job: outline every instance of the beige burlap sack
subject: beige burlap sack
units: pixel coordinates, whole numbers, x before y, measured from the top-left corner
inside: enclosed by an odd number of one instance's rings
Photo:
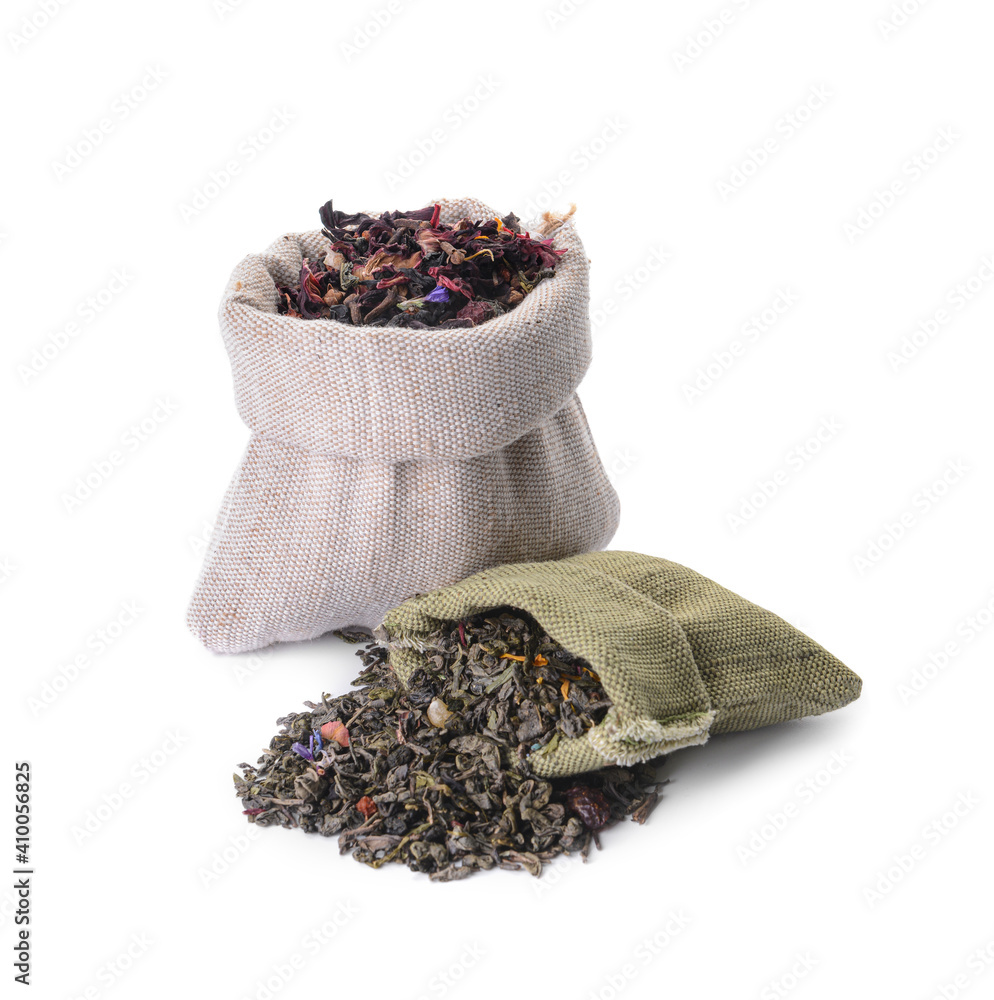
[[[310,639],[342,626],[377,626],[388,609],[411,597],[503,563],[557,559],[605,547],[618,527],[618,500],[598,458],[576,390],[590,361],[588,261],[571,218],[549,231],[557,248],[566,248],[554,277],[544,280],[515,309],[473,328],[415,330],[300,319],[277,314],[276,282],[291,284],[298,278],[302,256],[323,256],[328,242],[317,232],[284,235],[264,253],[249,255],[235,268],[220,304],[220,326],[233,371],[237,407],[253,436],[224,498],[186,620],[205,646],[219,652],[243,652],[279,641]],[[477,200],[441,200],[442,223],[498,214]]]

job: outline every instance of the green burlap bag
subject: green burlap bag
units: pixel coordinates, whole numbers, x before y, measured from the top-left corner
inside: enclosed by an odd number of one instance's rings
[[[376,636],[389,646],[390,663],[403,682],[423,661],[428,637],[444,624],[507,605],[528,613],[564,648],[590,662],[614,704],[602,723],[576,739],[561,739],[553,749],[534,752],[527,760],[537,774],[548,777],[574,774],[613,764],[628,765],[706,741],[711,734],[750,729],[841,708],[859,696],[862,680],[818,644],[780,618],[685,567],[663,559],[627,552],[596,552],[559,561],[508,565],[480,572],[456,584],[414,598],[389,611]]]

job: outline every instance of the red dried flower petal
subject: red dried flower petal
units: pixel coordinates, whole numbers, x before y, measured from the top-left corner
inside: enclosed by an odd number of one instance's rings
[[[342,747],[349,747],[349,732],[343,723],[338,720],[333,720],[324,724],[321,728],[320,733],[323,739],[336,742]]]

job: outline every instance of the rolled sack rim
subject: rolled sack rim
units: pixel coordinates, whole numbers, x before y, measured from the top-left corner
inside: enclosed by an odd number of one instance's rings
[[[413,330],[399,327],[355,326],[328,319],[306,320],[276,313],[276,282],[288,282],[305,254],[316,254],[325,241],[319,231],[282,236],[262,254],[249,254],[235,267],[222,298],[219,314],[222,335],[229,354],[240,416],[252,431],[308,449],[376,459],[472,457],[502,448],[542,423],[569,403],[590,364],[589,264],[571,218],[551,233],[556,248],[567,248],[554,276],[545,279],[511,311],[471,328]],[[449,221],[456,221],[455,202],[440,200]],[[493,211],[479,202],[479,217],[488,217]],[[371,388],[368,393],[355,389],[358,379]],[[289,397],[288,406],[273,405],[277,397]],[[454,412],[464,418],[457,422],[446,419]]]
[[[356,326],[329,319],[310,320],[281,315],[276,312],[275,281],[271,262],[289,243],[299,256],[294,266],[298,273],[304,255],[317,252],[326,241],[320,230],[282,234],[264,252],[247,254],[234,269],[225,290],[221,305],[221,313],[230,305],[244,306],[247,311],[260,312],[277,321],[288,332],[299,333],[299,347],[306,349],[319,342],[325,346],[337,345],[337,338],[346,335],[351,343],[365,343],[368,347],[379,346],[383,338],[376,334],[388,328],[376,326]],[[551,233],[554,248],[570,251],[561,258],[553,277],[545,279],[514,308],[502,316],[493,317],[474,327],[479,342],[491,348],[506,342],[510,331],[501,331],[501,320],[511,316],[520,321],[520,326],[533,325],[531,321],[538,319],[542,304],[536,290],[562,287],[567,277],[579,277],[587,284],[589,270],[581,241],[571,217]],[[411,343],[424,348],[440,348],[449,342],[460,343],[459,333],[465,334],[466,328],[444,329],[430,327],[424,330],[401,329],[411,337]],[[255,291],[244,283],[245,276],[269,278],[273,298],[267,302],[261,301]],[[456,199],[434,199],[442,206],[441,217],[447,222],[455,222],[459,213],[452,210]],[[475,202],[477,209],[473,214],[483,218],[493,218],[500,213],[481,202]],[[546,238],[535,232],[534,238]]]

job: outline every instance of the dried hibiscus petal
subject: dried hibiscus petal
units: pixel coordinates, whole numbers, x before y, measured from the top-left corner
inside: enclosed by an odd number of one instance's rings
[[[365,213],[348,214],[334,208],[330,200],[319,210],[324,235],[330,243],[320,258],[303,260],[297,285],[291,288],[278,287],[277,308],[282,315],[309,320],[326,319],[359,325],[372,324],[411,327],[472,327],[506,311],[521,301],[540,281],[554,274],[556,263],[565,250],[556,250],[550,237],[539,239],[521,231],[515,215],[481,220],[463,218],[450,227],[440,226],[440,204],[409,211],[383,212],[378,218]],[[399,290],[394,295],[384,295],[391,287]]]

